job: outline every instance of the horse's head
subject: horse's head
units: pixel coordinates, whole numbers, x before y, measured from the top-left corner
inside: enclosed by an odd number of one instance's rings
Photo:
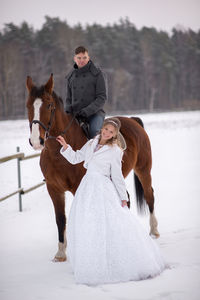
[[[53,73],[45,85],[38,88],[33,83],[32,79],[28,75],[26,85],[29,93],[27,101],[28,116],[30,124],[30,143],[35,150],[39,150],[43,149],[45,139],[45,135],[50,132],[49,131],[52,125],[55,108],[55,101],[52,96],[53,90]]]

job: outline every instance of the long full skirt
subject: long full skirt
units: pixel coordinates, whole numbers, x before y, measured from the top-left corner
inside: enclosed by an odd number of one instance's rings
[[[81,181],[74,198],[70,212],[67,231],[67,240],[68,248],[67,255],[74,273],[76,283],[94,285],[107,283],[122,282],[133,280],[135,281],[153,277],[161,273],[165,269],[165,264],[159,248],[155,241],[149,235],[133,214],[127,208],[123,208],[117,192],[110,178],[98,173],[88,171]]]

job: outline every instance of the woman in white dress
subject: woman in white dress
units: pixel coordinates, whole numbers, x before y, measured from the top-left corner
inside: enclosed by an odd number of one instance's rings
[[[120,121],[116,118],[110,118],[105,120],[102,128],[100,134],[93,139],[88,141],[80,150],[74,151],[66,142],[62,136],[57,136],[57,140],[62,146],[60,153],[72,164],[76,164],[84,161],[84,166],[87,170],[76,192],[71,208],[68,222],[67,235],[68,248],[67,252],[75,277],[77,283],[93,285],[151,278],[161,273],[165,267],[165,263],[157,245],[148,234],[127,207],[127,196],[125,183],[121,168],[121,163],[123,152],[121,143],[120,126]]]

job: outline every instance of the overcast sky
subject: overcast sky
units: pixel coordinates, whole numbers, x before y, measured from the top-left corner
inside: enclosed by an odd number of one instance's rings
[[[139,29],[143,27],[143,26],[152,27],[170,32],[172,28],[178,25],[181,25],[186,28],[190,28],[196,31],[200,29],[200,0],[81,0],[26,0],[0,0],[0,31],[4,26],[4,24],[12,22],[17,25],[21,24],[25,20],[36,29],[40,29],[45,21],[44,16],[47,15],[51,17],[58,17],[62,20],[66,20],[70,25],[74,25],[79,22],[83,25],[87,24],[92,24],[95,22],[104,25],[108,23],[112,24],[121,18],[129,17],[129,20]]]

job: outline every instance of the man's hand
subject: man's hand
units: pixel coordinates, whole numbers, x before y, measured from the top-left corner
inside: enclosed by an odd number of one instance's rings
[[[80,126],[86,123],[87,123],[87,119],[81,115],[77,114],[79,115],[76,115],[76,119],[77,119],[80,125]]]
[[[77,116],[78,114],[78,117],[83,118],[87,118],[87,115],[84,109],[82,109],[78,112]]]

